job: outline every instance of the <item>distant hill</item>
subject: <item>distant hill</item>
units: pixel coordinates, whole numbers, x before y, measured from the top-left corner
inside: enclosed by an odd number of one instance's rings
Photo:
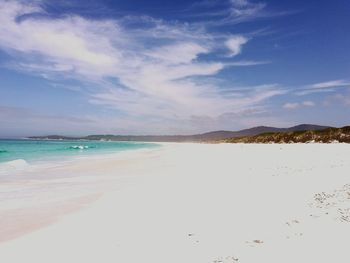
[[[327,128],[331,128],[329,126],[325,126],[306,124],[302,124],[300,125],[299,125],[287,128],[280,128],[264,126],[259,126],[251,128],[238,131],[215,131],[197,135],[193,135],[194,138],[198,140],[217,140],[235,137],[250,136],[257,135],[262,133],[275,132],[297,131],[306,130],[319,130]]]
[[[320,130],[302,130],[279,132],[274,132],[264,133],[252,136],[237,137],[221,140],[222,142],[233,143],[312,143],[310,142],[326,143],[337,142],[350,143],[350,126],[346,126],[342,128],[328,128]]]
[[[56,135],[42,136],[38,136],[28,137],[31,139],[74,140],[100,140],[123,141],[133,141],[156,142],[190,142],[213,141],[222,140],[230,138],[234,138],[248,136],[252,136],[264,133],[289,132],[307,130],[313,131],[316,130],[321,130],[330,127],[324,126],[315,125],[307,124],[299,125],[287,128],[279,128],[263,126],[253,127],[255,128],[246,129],[238,131],[215,131],[201,134],[191,135],[143,135],[136,136],[132,135],[91,135],[83,137],[71,137]]]

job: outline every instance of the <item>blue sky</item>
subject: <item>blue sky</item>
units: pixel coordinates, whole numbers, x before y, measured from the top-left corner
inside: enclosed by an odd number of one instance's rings
[[[350,124],[350,3],[345,0],[328,1],[226,0],[180,1],[135,1],[131,0],[79,1],[62,1],[44,0],[12,1],[0,0],[0,137],[54,134],[76,135],[97,134],[188,134],[222,129],[235,130],[260,125],[284,127],[302,123],[308,123],[341,126]]]

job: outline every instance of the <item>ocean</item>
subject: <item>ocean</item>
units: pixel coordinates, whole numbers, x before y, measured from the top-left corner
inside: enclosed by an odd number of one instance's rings
[[[99,141],[71,140],[33,140],[23,139],[19,140],[0,140],[0,164],[3,163],[19,160],[23,162],[32,163],[54,160],[68,159],[71,157],[75,157],[104,154],[122,152],[122,151],[140,149],[158,147],[159,145],[154,143],[132,142]]]

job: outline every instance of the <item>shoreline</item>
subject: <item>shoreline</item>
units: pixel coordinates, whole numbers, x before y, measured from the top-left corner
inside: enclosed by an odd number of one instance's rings
[[[114,168],[125,169],[124,166],[131,162],[139,161],[144,156],[156,152],[162,148],[153,148],[134,149],[113,153],[105,153],[86,156],[76,156],[61,160],[39,161],[34,164],[28,164],[18,167],[14,167],[10,175],[3,174],[0,187],[0,194],[2,201],[0,207],[0,244],[22,236],[48,226],[60,220],[60,218],[78,211],[99,199],[104,194],[111,190],[112,186],[107,186],[108,182],[117,180],[123,176],[117,175],[115,179],[113,175],[102,174],[108,172],[113,172]],[[31,193],[31,189],[40,188],[53,188],[54,193],[43,193],[39,190]],[[65,192],[65,185],[73,185],[77,193]],[[52,199],[36,201],[36,195],[42,195]],[[15,196],[19,192],[24,192],[24,196]],[[91,186],[95,181],[99,187]],[[90,184],[90,188],[85,190],[86,184]],[[14,219],[18,220],[13,224],[10,222]],[[56,193],[59,198],[54,197]]]

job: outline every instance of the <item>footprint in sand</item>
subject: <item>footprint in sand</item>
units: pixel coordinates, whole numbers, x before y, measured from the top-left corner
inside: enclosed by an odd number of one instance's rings
[[[255,239],[257,240],[247,241],[246,240],[246,244],[247,244],[252,247],[256,247],[257,245],[261,245],[265,242],[262,240],[261,240]]]

